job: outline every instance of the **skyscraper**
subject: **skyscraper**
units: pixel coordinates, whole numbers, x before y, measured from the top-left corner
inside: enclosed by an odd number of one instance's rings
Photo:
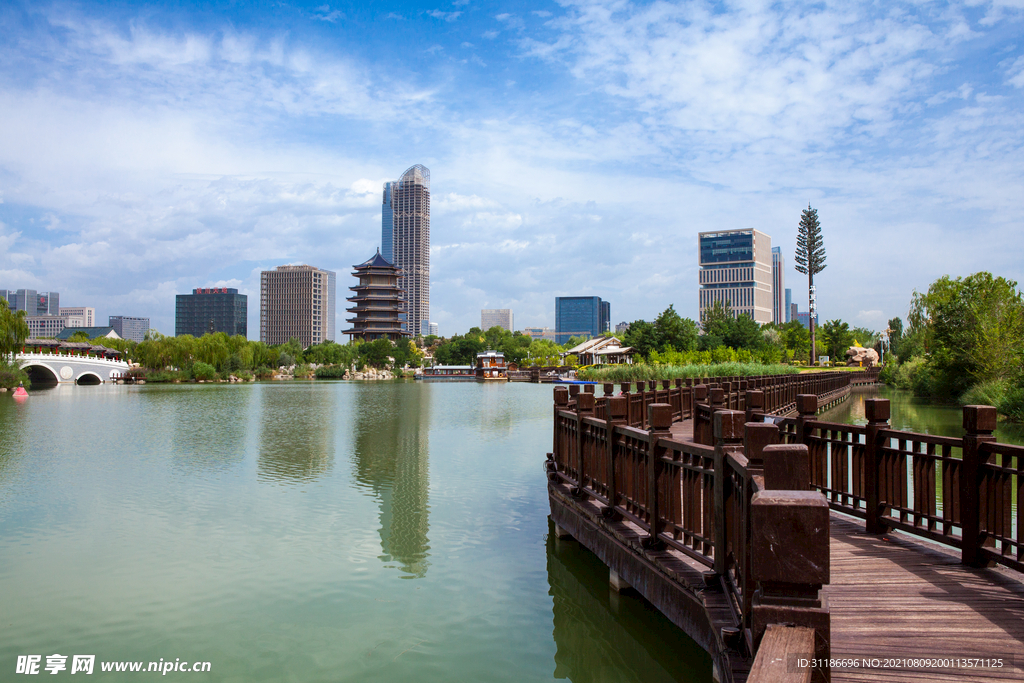
[[[121,338],[140,342],[144,341],[146,335],[150,328],[150,319],[146,317],[114,316],[108,316],[109,325]]]
[[[610,329],[610,303],[596,296],[582,296],[578,297],[556,297],[555,304],[555,341],[559,344],[564,344],[573,336],[589,338],[595,337]]]
[[[429,334],[430,264],[429,256],[430,242],[430,171],[419,163],[408,169],[399,180],[386,182],[384,186],[382,208],[382,256],[400,270],[399,286],[405,293],[403,306],[406,316],[406,328],[412,336]]]
[[[209,332],[223,332],[230,336],[239,335],[247,338],[247,295],[239,294],[236,288],[215,287],[211,288],[193,288],[193,294],[176,294],[175,336],[188,335],[200,337]]]
[[[773,308],[773,322],[776,324],[783,324],[786,320],[785,299],[784,295],[785,289],[784,284],[785,280],[784,267],[784,261],[780,247],[773,247],[771,251],[772,257],[772,286]]]
[[[702,319],[705,310],[716,303],[729,304],[733,315],[747,314],[755,321],[761,324],[773,322],[771,237],[752,228],[699,233],[699,310]]]
[[[286,265],[261,273],[260,326],[260,340],[271,345],[287,343],[294,336],[304,348],[328,340],[334,340],[334,333],[336,297],[336,273],[307,265]]]
[[[493,327],[497,326],[509,331],[514,330],[513,321],[513,313],[511,309],[481,309],[481,329],[486,331]]]
[[[56,316],[60,314],[59,307],[59,292],[39,292],[30,289],[8,290],[0,289],[0,297],[8,301],[10,311],[25,311],[27,316]]]

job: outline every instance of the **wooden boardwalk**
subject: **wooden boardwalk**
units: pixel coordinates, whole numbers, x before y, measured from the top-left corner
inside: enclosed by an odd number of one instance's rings
[[[862,522],[833,513],[831,527],[831,584],[825,589],[830,601],[832,658],[964,658],[1003,659],[1003,668],[951,669],[916,667],[832,669],[832,681],[989,681],[1024,680],[1024,575],[1003,568],[975,569],[962,566],[958,555],[941,547],[898,532],[875,536],[864,533]]]
[[[962,565],[957,551],[898,532],[877,535],[865,534],[863,521],[832,512],[830,538],[831,583],[826,587],[831,616],[832,659],[882,659],[879,667],[832,668],[832,681],[875,683],[879,681],[1024,681],[1024,575],[1004,568],[974,569]],[[905,665],[904,659],[1003,659],[1003,667],[967,668],[942,668]],[[706,592],[706,607],[716,621],[726,622],[733,617],[722,594]],[[692,442],[693,421],[672,423],[672,438]]]

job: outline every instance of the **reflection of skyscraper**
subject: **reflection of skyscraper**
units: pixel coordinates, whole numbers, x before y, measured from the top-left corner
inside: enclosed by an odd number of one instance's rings
[[[259,393],[261,404],[258,475],[261,480],[273,480],[290,483],[316,479],[329,471],[333,462],[334,450],[334,392],[317,391],[314,384],[297,384],[293,386],[264,386]]]
[[[382,212],[382,256],[401,271],[399,287],[405,291],[404,309],[407,314],[407,331],[413,336],[429,334],[430,266],[430,170],[418,164],[409,168],[398,181],[388,182],[384,185]]]
[[[357,485],[369,488],[379,500],[380,511],[382,559],[386,562],[395,561],[410,578],[420,578],[426,575],[429,564],[429,518],[429,393],[432,387],[409,384],[372,384],[358,386],[354,439],[356,478]]]

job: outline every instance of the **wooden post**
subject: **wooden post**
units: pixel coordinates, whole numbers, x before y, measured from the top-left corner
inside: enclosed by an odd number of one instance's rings
[[[614,393],[615,387],[613,383],[604,383],[603,386],[604,396],[607,397],[612,396]]]
[[[866,519],[865,528],[867,533],[876,534],[885,533],[889,527],[881,519],[884,515],[885,501],[881,501],[882,457],[882,438],[879,432],[889,428],[889,423],[891,406],[889,399],[865,399],[865,411],[867,419],[864,467],[864,480],[866,507]]]
[[[586,479],[584,456],[584,434],[585,428],[584,419],[593,416],[595,404],[595,398],[593,394],[584,392],[577,395],[576,418],[577,423],[576,474],[576,486],[571,489],[571,495],[580,498],[585,498]]]
[[[608,519],[618,520],[622,517],[616,510],[618,499],[617,482],[614,456],[615,450],[615,427],[627,425],[628,403],[628,397],[621,396],[607,398],[606,410],[607,418],[607,435],[606,480],[608,488],[608,505],[601,510],[603,516]]]
[[[982,479],[981,466],[989,461],[989,457],[980,452],[980,446],[984,443],[990,443],[995,441],[993,434],[997,419],[997,409],[991,406],[969,405],[963,407],[963,426],[966,432],[963,438],[962,459],[960,478],[960,502],[962,530],[962,564],[974,567],[986,567],[991,563],[978,552],[982,546],[990,547],[994,545],[994,539],[984,534],[982,521],[984,517],[982,511],[983,503],[991,504],[987,497],[983,497],[981,489]]]
[[[659,481],[662,468],[661,460],[665,453],[666,449],[658,445],[659,439],[671,437],[670,429],[672,422],[672,409],[670,404],[664,403],[653,403],[648,406],[648,422],[649,428],[648,439],[647,482],[647,504],[650,528],[649,536],[641,540],[643,546],[649,549],[657,549],[663,545],[658,536],[662,528],[659,493]]]
[[[758,473],[764,469],[763,451],[769,446],[779,442],[780,433],[778,427],[773,423],[751,422],[744,423],[744,454],[748,462],[747,467],[751,474]]]
[[[769,624],[789,624],[815,629],[814,657],[827,660],[830,654],[830,618],[827,600],[821,593],[822,587],[830,582],[829,506],[823,494],[811,491],[767,491],[755,493],[751,502],[751,558],[752,576],[758,588],[753,598],[752,617],[752,633],[755,653]],[[830,673],[828,667],[814,671],[814,679],[821,681],[829,681]]]
[[[727,570],[726,560],[727,544],[726,505],[725,507],[727,469],[724,463],[729,452],[736,451],[742,452],[742,441],[744,433],[744,414],[738,411],[719,410],[713,413],[713,433],[715,446],[714,461],[714,570],[716,574],[724,575]]]
[[[557,465],[561,455],[564,463],[569,459],[559,452],[559,433],[558,414],[559,410],[568,410],[568,392],[566,387],[555,387],[553,392],[554,396],[554,401],[553,446],[552,450],[553,460]]]
[[[693,422],[693,442],[700,444],[706,444],[705,433],[705,427],[702,423],[701,416],[698,411],[698,406],[705,402],[708,397],[708,387],[702,383],[693,387],[691,411]]]
[[[764,490],[805,491],[810,489],[810,480],[809,459],[807,446],[803,444],[780,444],[776,443],[765,447],[762,452],[764,472]]]
[[[817,396],[813,394],[798,394],[795,401],[798,414],[796,422],[796,438],[799,443],[806,443],[806,437],[809,432],[806,422],[813,421],[817,411]]]
[[[745,402],[745,418],[746,422],[763,422],[764,392],[756,390],[747,390]]]

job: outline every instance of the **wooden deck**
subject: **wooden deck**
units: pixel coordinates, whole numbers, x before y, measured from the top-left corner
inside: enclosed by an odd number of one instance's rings
[[[1003,659],[1003,668],[942,668],[916,667],[832,669],[833,681],[989,681],[1024,680],[1024,576],[1003,568],[973,569],[961,565],[958,555],[941,547],[897,532],[877,536],[864,533],[862,523],[833,512],[831,528],[831,583],[826,590],[831,606],[832,658],[966,658]]]
[[[898,532],[875,536],[864,533],[864,522],[833,512],[831,516],[831,583],[825,590],[830,603],[832,659],[881,660],[871,667],[832,668],[832,681],[875,683],[879,681],[1024,681],[1024,575],[1004,568],[974,569],[963,566],[956,551]],[[1002,659],[1003,666],[986,668],[911,666],[904,659]],[[704,591],[705,606],[714,624],[726,624],[733,616],[721,592]],[[675,440],[692,441],[693,420],[674,423],[670,429]],[[742,680],[744,671],[734,671]]]

